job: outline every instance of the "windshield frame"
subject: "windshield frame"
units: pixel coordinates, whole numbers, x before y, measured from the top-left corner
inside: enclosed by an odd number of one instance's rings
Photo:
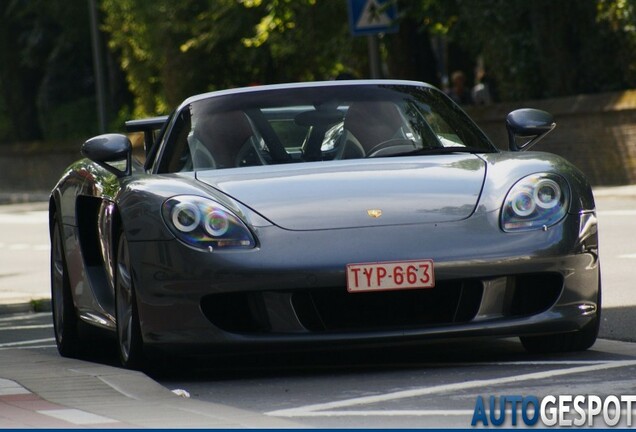
[[[314,106],[316,110],[329,104],[337,110],[339,104],[332,101],[345,101],[350,104],[357,101],[385,100],[409,102],[417,106],[428,106],[443,118],[455,130],[467,147],[483,149],[483,153],[500,152],[467,114],[446,95],[434,87],[423,83],[399,81],[379,81],[332,82],[256,87],[209,93],[188,99],[173,113],[156,151],[152,167],[153,173],[163,173],[176,172],[166,168],[166,158],[170,158],[174,139],[179,131],[175,131],[175,119],[186,115],[193,118],[204,115],[235,110],[249,112],[255,110],[268,110],[296,106]],[[428,124],[418,132],[426,135],[428,139],[436,134]],[[294,160],[291,156],[285,161],[279,154],[277,163],[302,162],[308,161]],[[192,171],[199,170],[192,167]]]

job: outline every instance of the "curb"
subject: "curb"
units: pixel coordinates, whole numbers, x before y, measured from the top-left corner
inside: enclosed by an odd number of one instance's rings
[[[32,300],[19,303],[5,304],[0,304],[0,315],[6,315],[22,313],[51,312],[52,308],[51,299],[38,299],[36,300]]]
[[[0,192],[0,205],[11,204],[20,204],[38,202],[48,202],[50,196],[50,192],[44,191],[25,191],[21,192]]]
[[[598,186],[592,188],[593,194],[596,198],[636,198],[636,185],[625,185],[623,186]]]

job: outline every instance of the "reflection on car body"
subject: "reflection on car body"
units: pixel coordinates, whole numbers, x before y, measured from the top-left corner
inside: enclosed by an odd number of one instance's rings
[[[74,355],[88,343],[76,329],[80,321],[115,332],[123,365],[140,366],[150,348],[212,354],[269,347],[323,347],[416,343],[439,338],[519,336],[529,351],[583,350],[595,343],[600,315],[600,275],[594,200],[588,182],[576,168],[556,155],[525,151],[555,126],[550,114],[528,108],[509,114],[510,151],[499,151],[459,107],[433,86],[409,81],[344,81],[266,86],[215,92],[187,98],[170,116],[127,122],[128,130],[144,133],[144,166],[134,157],[128,137],[112,133],[89,139],[81,149],[86,158],[71,165],[51,194],[52,287],[56,341],[62,355]]]

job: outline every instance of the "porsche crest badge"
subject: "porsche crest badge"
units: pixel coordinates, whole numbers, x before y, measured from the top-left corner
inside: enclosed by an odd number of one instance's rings
[[[378,209],[368,209],[367,212],[368,216],[374,218],[378,218],[382,216],[382,210]]]

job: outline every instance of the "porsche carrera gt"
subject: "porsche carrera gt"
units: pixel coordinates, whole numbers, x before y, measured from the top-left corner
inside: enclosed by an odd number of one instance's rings
[[[530,352],[585,350],[595,342],[600,322],[601,290],[595,205],[590,185],[578,169],[560,156],[527,150],[556,126],[551,114],[533,109],[514,110],[505,120],[509,135],[509,151],[500,151],[456,104],[437,88],[417,81],[361,80],[272,85],[213,92],[188,98],[169,116],[127,121],[127,134],[105,134],[87,140],[81,148],[83,158],[68,168],[50,195],[51,283],[55,337],[60,354],[73,357],[89,342],[77,326],[93,325],[115,334],[121,362],[128,367],[141,366],[149,349],[212,353],[281,348],[371,346],[420,343],[426,340],[483,337],[518,337]],[[142,136],[140,149],[131,144],[131,136]]]

